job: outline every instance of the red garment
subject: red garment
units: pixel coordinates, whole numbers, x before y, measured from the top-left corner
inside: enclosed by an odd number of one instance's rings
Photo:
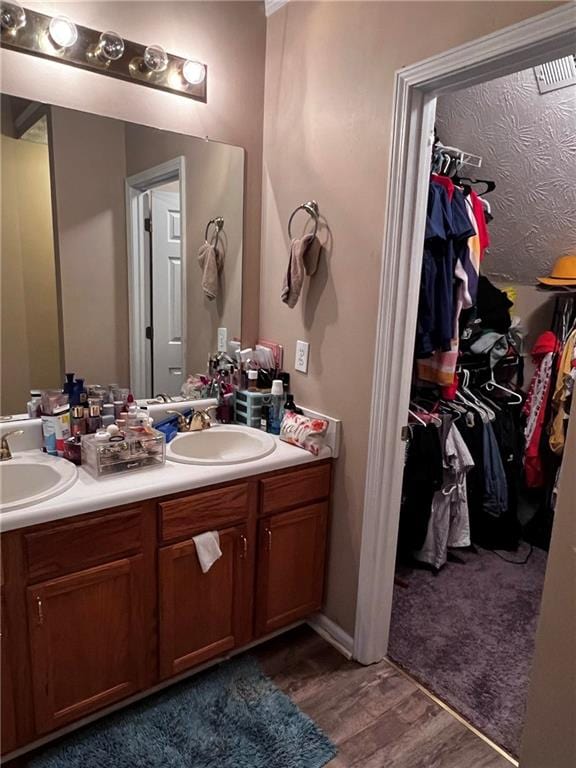
[[[433,173],[431,176],[432,181],[441,185],[447,190],[448,197],[451,202],[453,195],[455,186],[451,179],[448,177]]]
[[[479,237],[480,247],[480,258],[484,258],[484,253],[486,249],[490,244],[490,239],[486,220],[484,207],[477,193],[472,190],[470,193],[470,199],[472,203],[472,207],[477,226],[477,232]]]
[[[528,394],[523,409],[523,413],[527,419],[527,424],[525,432],[526,442],[524,454],[524,468],[527,487],[542,487],[544,481],[544,474],[540,450],[541,440],[550,388],[552,383],[552,368],[549,364],[546,372],[544,367],[550,362],[547,356],[558,349],[558,339],[552,331],[546,331],[538,337],[532,351],[532,357],[538,367],[532,378]]]

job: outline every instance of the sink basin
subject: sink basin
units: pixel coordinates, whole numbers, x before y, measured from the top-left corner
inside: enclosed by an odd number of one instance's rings
[[[221,465],[242,463],[259,459],[268,455],[276,449],[276,442],[271,435],[252,428],[235,425],[220,425],[201,431],[180,434],[171,441],[167,447],[166,455],[169,460],[182,463],[204,465]]]
[[[75,465],[64,459],[47,455],[37,451],[14,453],[12,459],[0,463],[0,512],[5,512],[36,504],[59,495],[69,488],[75,482],[78,473]]]

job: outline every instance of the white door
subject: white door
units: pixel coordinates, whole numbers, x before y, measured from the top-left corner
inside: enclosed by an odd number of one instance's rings
[[[152,248],[152,312],[151,323],[153,330],[152,359],[153,383],[154,394],[165,393],[171,395],[179,393],[184,379],[182,333],[182,263],[180,197],[179,193],[160,188],[151,190]]]

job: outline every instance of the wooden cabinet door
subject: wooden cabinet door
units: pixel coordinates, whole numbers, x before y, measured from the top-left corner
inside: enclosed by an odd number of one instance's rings
[[[14,749],[17,745],[14,687],[8,648],[11,638],[4,602],[4,598],[2,594],[1,601],[1,685],[1,733],[2,743],[1,752],[4,754]]]
[[[222,555],[205,574],[201,570],[194,543],[191,539],[161,549],[159,559],[160,601],[160,674],[162,678],[168,678],[251,640],[253,555],[248,540],[246,526],[242,525],[219,531],[220,546]]]
[[[324,502],[262,518],[259,523],[259,539],[257,573],[256,630],[258,635],[266,634],[306,616],[320,609],[322,603],[323,591],[328,503]]]
[[[34,704],[37,728],[40,733],[51,731],[140,690],[145,686],[146,630],[143,619],[142,598],[146,586],[143,576],[143,556],[138,555],[30,586],[27,591]]]

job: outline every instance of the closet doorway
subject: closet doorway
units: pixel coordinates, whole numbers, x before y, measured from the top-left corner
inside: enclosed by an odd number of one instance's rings
[[[514,757],[518,756],[527,700],[529,680],[554,513],[557,480],[562,463],[573,380],[571,376],[576,331],[576,200],[571,159],[576,156],[576,69],[570,56],[566,60],[518,72],[437,98],[433,151],[409,414],[392,617],[388,656]],[[550,277],[564,263],[568,272]]]
[[[390,635],[390,619],[393,599],[397,541],[405,452],[399,438],[412,391],[415,336],[428,196],[428,188],[437,100],[441,96],[571,55],[575,21],[570,9],[561,9],[398,73],[395,109],[395,131],[390,174],[389,207],[385,242],[373,404],[355,643],[355,656],[364,663],[370,663],[393,651],[394,631]],[[513,752],[518,750],[518,734],[510,741],[493,732],[491,737]],[[540,582],[544,571],[545,554],[541,552],[527,561],[540,566]],[[416,578],[427,576],[439,583],[447,570],[437,576],[425,571],[417,572]],[[509,565],[490,552],[489,556],[501,567]],[[479,154],[467,143],[460,147],[471,155]],[[448,679],[467,671],[456,666]],[[434,681],[426,681],[420,669],[420,677],[425,686],[434,687]],[[468,551],[462,559],[484,557]],[[516,551],[510,559],[524,560],[523,548],[519,557]],[[458,637],[449,652],[455,658]],[[464,572],[467,564],[450,564]],[[476,693],[481,700],[484,695],[480,683]],[[456,709],[465,710],[458,702],[450,702]],[[451,610],[454,600],[448,598],[446,605]],[[388,408],[390,402],[398,403],[398,408]],[[539,586],[533,590],[537,604]],[[467,570],[471,576],[477,564]],[[470,720],[470,712],[461,712]],[[486,723],[478,723],[482,731]]]

